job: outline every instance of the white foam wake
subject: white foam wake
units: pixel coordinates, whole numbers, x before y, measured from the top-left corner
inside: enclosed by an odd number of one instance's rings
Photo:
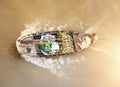
[[[71,75],[73,70],[77,67],[74,66],[79,63],[85,59],[83,55],[79,55],[79,57],[75,56],[75,58],[67,57],[64,56],[64,57],[61,56],[57,58],[47,58],[41,57],[43,58],[37,57],[31,57],[26,55],[22,55],[22,56],[25,60],[38,66],[46,69],[50,71],[54,74],[58,75],[60,77],[65,78],[69,78]],[[63,30],[68,28],[69,26],[66,24],[61,25],[60,23],[60,25],[53,23],[49,21],[42,22],[38,20],[36,21],[31,24],[24,25],[26,26],[26,29],[21,32],[21,36],[20,37],[24,36],[28,34],[34,33],[40,31],[38,32],[42,31],[46,31],[59,30]],[[91,31],[92,31],[94,27],[92,27],[90,32],[91,34]]]
[[[65,78],[69,78],[72,73],[71,70],[72,72],[75,67],[75,64],[79,63],[83,58],[77,58],[73,59],[68,57],[67,58],[63,57],[62,56],[54,59],[52,58],[47,58],[41,57],[43,58],[37,57],[31,57],[26,55],[22,55],[22,56],[26,61],[34,64],[40,67],[47,69],[53,73],[54,74],[55,74],[60,77]]]

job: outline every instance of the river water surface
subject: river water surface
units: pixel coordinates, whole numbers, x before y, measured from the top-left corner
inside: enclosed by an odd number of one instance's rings
[[[0,0],[0,87],[120,87],[120,58],[119,54],[120,50],[120,33],[119,35],[120,29],[120,11],[119,13],[120,5],[120,0]],[[55,59],[51,58],[48,59],[44,58],[31,58],[23,55],[22,58],[17,52],[15,43],[17,38],[21,35],[24,35],[28,33],[39,31],[62,30],[67,30],[65,29],[86,32],[94,32],[98,35],[99,39],[87,49],[73,55],[60,56]]]

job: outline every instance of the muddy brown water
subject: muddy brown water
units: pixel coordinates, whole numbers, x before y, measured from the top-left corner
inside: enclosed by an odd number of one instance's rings
[[[119,13],[120,5],[120,1],[118,0],[0,0],[0,87],[120,87],[120,58],[119,54],[120,50],[120,44],[119,46],[120,40],[120,33],[119,35],[120,29],[120,11]],[[80,53],[75,54],[73,57],[84,55],[85,55],[84,61],[83,61],[76,66],[76,70],[72,72],[73,75],[67,79],[61,78],[47,70],[34,65],[23,60],[17,52],[15,45],[15,42],[21,31],[22,31],[26,28],[23,26],[27,23],[31,23],[37,19],[39,18],[39,20],[50,20],[59,24],[59,23],[66,24],[73,26],[79,26],[75,24],[80,24],[81,22],[79,21],[86,22],[87,20],[87,24],[84,23],[83,27],[86,29],[93,27],[97,28],[96,32],[100,39],[89,48]],[[78,27],[75,29],[74,27],[73,29],[78,31],[82,31],[82,27]]]

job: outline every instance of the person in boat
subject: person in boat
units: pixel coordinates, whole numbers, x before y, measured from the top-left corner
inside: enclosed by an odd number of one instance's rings
[[[98,39],[98,36],[97,38],[96,33],[94,33],[89,36],[91,39],[91,43],[95,43],[93,42]]]

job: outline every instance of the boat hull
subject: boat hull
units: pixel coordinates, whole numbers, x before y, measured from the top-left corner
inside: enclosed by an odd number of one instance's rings
[[[84,49],[89,47],[92,43],[92,39],[89,37],[92,35],[83,33],[80,32],[70,31],[50,31],[48,32],[39,32],[31,34],[29,34],[25,36],[19,37],[16,42],[16,46],[19,53],[22,55],[24,54],[25,55],[36,57],[44,57],[59,56],[63,55],[72,54],[76,52],[78,52]]]

